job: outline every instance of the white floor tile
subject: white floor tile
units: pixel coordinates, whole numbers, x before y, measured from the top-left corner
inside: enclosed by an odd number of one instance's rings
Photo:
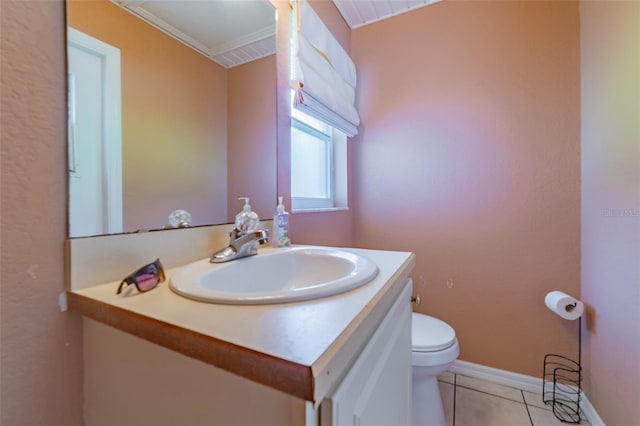
[[[525,404],[485,393],[472,390],[458,386],[455,392],[455,426],[493,426],[498,425],[521,426],[531,426],[531,422]]]
[[[564,423],[559,420],[555,416],[552,411],[531,406],[529,406],[529,410],[531,417],[534,426],[567,426],[569,423]],[[590,425],[588,421],[583,418],[580,423],[581,426]]]
[[[551,410],[551,407],[543,402],[541,393],[536,393],[525,391],[523,391],[525,401],[528,406],[532,406],[548,410]]]
[[[540,408],[529,406],[529,412],[534,426],[560,426],[564,424],[556,418],[552,411]]]
[[[456,385],[461,386],[499,396],[523,403],[524,401],[521,390],[490,382],[483,380],[460,375],[456,375]]]
[[[440,382],[438,384],[443,405],[445,418],[447,426],[453,426],[454,400],[454,385],[448,383]]]

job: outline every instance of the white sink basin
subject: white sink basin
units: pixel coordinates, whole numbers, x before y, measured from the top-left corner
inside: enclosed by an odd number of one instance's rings
[[[325,297],[341,293],[361,286],[369,282],[377,275],[378,269],[375,263],[364,257],[338,249],[302,246],[277,249],[261,249],[258,255],[219,264],[211,264],[207,258],[185,266],[177,271],[171,279],[170,286],[176,293],[186,297],[206,302],[228,304],[267,304],[300,301]]]

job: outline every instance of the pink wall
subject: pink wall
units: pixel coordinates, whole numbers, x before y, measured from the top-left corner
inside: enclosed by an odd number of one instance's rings
[[[413,251],[418,259],[413,275],[415,288],[425,302],[417,310],[443,319],[455,328],[462,347],[459,359],[539,377],[544,353],[556,352],[574,356],[577,350],[577,324],[564,322],[545,308],[544,295],[555,288],[580,297],[580,268],[579,39],[578,4],[573,2],[462,2],[446,1],[352,31],[351,53],[359,69],[358,107],[362,118],[359,136],[352,142],[355,152],[355,238],[356,246]],[[448,279],[454,280],[452,289],[445,285]]]
[[[58,0],[33,2],[2,0],[0,4],[1,49],[0,53],[1,99],[0,133],[1,137],[1,245],[0,302],[1,403],[0,425],[82,425],[82,355],[81,320],[76,314],[59,312],[56,298],[64,289],[64,242],[66,235],[66,145],[65,46],[64,1]]]
[[[241,196],[248,196],[253,210],[258,213],[261,219],[268,219],[274,214],[277,199],[276,190],[277,165],[276,96],[276,56],[272,55],[228,70],[227,85],[227,144],[228,222],[233,222],[237,213],[241,210],[243,203],[236,199]]]
[[[599,414],[608,425],[639,425],[640,385],[640,250],[640,2],[582,2],[580,8],[581,27],[582,127],[582,297],[588,306],[585,339],[585,388],[590,401],[596,406]]]
[[[353,209],[346,211],[341,211],[321,213],[300,213],[292,215],[290,222],[290,235],[293,243],[300,244],[308,244],[342,246],[353,246]],[[281,62],[279,70],[279,86],[283,84],[279,97],[278,151],[279,165],[278,186],[279,194],[286,196],[288,210],[290,206],[290,117],[288,91],[289,72],[288,59],[283,56],[282,51],[288,51],[288,45],[279,47],[279,60],[287,62]],[[310,4],[342,46],[348,53],[351,42],[351,31],[335,6],[333,2],[325,0],[310,0]],[[349,188],[352,188],[352,179],[351,164],[353,164],[352,148],[349,144],[347,153],[349,168]],[[286,34],[289,29],[288,20],[280,18],[278,32]],[[285,0],[279,8],[280,16],[288,16],[288,7]],[[353,198],[350,190],[349,195],[349,206],[353,206]],[[283,98],[282,93],[287,94]]]
[[[227,199],[227,70],[209,59],[107,0],[94,1],[79,0],[67,2],[68,25],[118,48],[121,56],[122,126],[123,229],[126,233],[142,229],[162,229],[168,222],[168,215],[177,208],[191,212],[193,225],[225,223],[227,218],[227,203],[219,201]]]

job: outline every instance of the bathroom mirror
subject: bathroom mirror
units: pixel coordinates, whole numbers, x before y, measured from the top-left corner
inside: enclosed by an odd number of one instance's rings
[[[191,213],[191,226],[229,223],[242,207],[238,197],[249,196],[252,207],[264,220],[271,216],[276,202],[276,11],[270,0],[67,0],[67,39],[69,114],[69,237],[77,237],[168,228],[170,214],[179,209]]]

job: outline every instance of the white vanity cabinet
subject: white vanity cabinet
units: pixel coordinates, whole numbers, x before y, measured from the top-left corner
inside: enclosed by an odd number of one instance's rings
[[[407,285],[394,304],[358,358],[332,396],[326,399],[321,406],[321,426],[374,425],[411,425],[411,381],[412,377],[411,354],[411,309],[410,305],[411,285]]]
[[[367,256],[379,266],[378,276],[360,288],[336,296],[304,302],[275,305],[238,306],[203,303],[178,296],[165,285],[146,293],[124,297],[116,295],[117,281],[71,290],[68,295],[70,307],[84,316],[84,419],[87,426],[123,424],[158,426],[184,424],[195,425],[312,426],[361,425],[401,426],[411,424],[411,282],[408,276],[416,261],[412,253],[356,249],[346,249]],[[167,280],[176,271],[168,269]]]

